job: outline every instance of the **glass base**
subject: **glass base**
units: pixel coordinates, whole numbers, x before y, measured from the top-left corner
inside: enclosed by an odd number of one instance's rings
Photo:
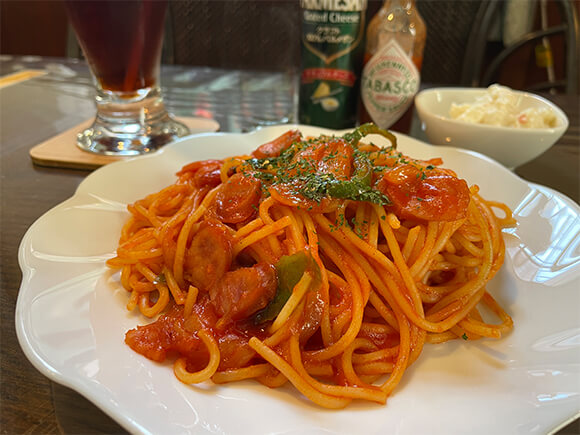
[[[173,141],[190,133],[187,127],[174,119],[166,111],[158,88],[149,90],[146,97],[137,101],[128,99],[124,101],[118,98],[112,100],[110,94],[97,94],[97,116],[91,127],[77,135],[77,145],[83,150],[101,155],[132,156],[153,152]]]

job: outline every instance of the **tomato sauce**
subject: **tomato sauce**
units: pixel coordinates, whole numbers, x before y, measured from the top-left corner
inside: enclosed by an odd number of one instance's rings
[[[183,308],[174,305],[156,321],[148,325],[136,327],[126,333],[125,342],[135,351],[154,361],[159,362],[179,356],[185,357],[188,364],[188,370],[194,371],[202,369],[207,363],[209,359],[209,355],[202,341],[198,338],[196,331],[203,329],[211,330],[213,335],[217,340],[220,351],[221,359],[219,370],[225,370],[231,368],[244,366],[251,362],[256,357],[256,353],[249,347],[248,342],[251,336],[265,337],[264,331],[250,323],[244,324],[231,323],[226,329],[221,330],[215,327],[219,317],[210,301],[208,296],[204,296],[200,303],[196,304],[192,315],[185,320],[183,314]]]

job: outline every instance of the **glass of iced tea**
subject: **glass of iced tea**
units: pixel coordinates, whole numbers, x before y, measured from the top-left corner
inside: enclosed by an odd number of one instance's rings
[[[99,154],[114,155],[135,155],[151,152],[179,137],[189,134],[187,127],[175,120],[165,109],[159,84],[159,75],[167,0],[64,0],[68,16],[95,80],[97,114],[92,126],[78,135],[77,143],[82,149]]]

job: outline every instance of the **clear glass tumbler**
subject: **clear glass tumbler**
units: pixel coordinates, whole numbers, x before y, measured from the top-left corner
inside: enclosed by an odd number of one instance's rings
[[[167,9],[167,0],[64,0],[68,16],[95,80],[97,114],[92,126],[78,135],[77,143],[81,149],[95,153],[109,155],[137,155],[154,151],[177,138],[189,134],[188,128],[176,120],[166,111],[159,85],[159,77],[165,18]]]

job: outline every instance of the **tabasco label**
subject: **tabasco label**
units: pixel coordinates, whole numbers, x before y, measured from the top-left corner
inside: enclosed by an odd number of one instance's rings
[[[394,38],[383,45],[364,67],[361,88],[362,100],[366,109],[374,123],[383,128],[388,128],[398,120],[412,103],[413,99],[419,88],[420,82],[420,74],[410,57],[404,51]]]
[[[353,127],[356,123],[356,113],[360,84],[360,69],[362,64],[363,46],[367,0],[301,0],[302,14],[302,69],[300,79],[299,118],[301,123],[339,129]]]

